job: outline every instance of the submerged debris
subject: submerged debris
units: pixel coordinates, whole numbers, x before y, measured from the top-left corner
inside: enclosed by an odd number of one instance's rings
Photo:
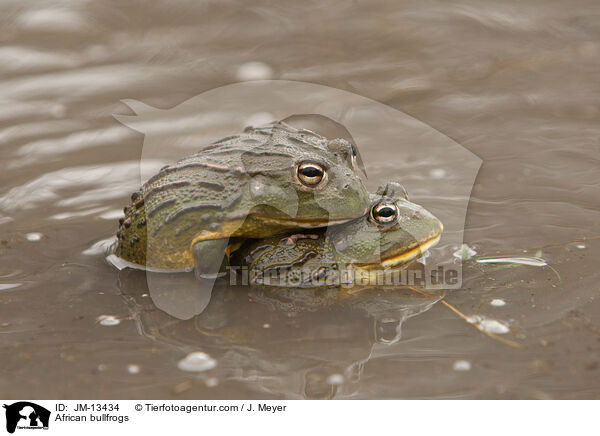
[[[465,261],[469,259],[470,259],[477,254],[477,252],[466,244],[462,244],[462,246],[456,251],[453,254],[454,257],[459,259],[464,262]]]
[[[534,266],[544,266],[548,265],[544,259],[537,257],[497,257],[495,258],[484,258],[475,260],[478,263],[508,263],[525,265]]]
[[[20,283],[3,283],[5,284],[0,284],[0,291],[5,291],[9,290],[22,286],[22,284]]]

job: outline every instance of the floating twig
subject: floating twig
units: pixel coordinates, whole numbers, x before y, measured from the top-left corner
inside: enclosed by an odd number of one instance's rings
[[[507,339],[501,337],[493,333],[487,331],[481,327],[478,323],[474,323],[464,314],[456,308],[447,302],[443,299],[441,299],[440,302],[452,311],[469,324],[475,327],[479,331],[489,337],[514,348],[523,349],[524,345],[520,343]],[[429,298],[436,299],[437,301],[437,298],[425,292],[415,288],[408,286],[408,288],[416,292]]]

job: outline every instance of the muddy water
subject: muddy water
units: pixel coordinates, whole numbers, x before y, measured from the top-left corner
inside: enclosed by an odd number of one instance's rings
[[[0,8],[0,128],[0,398],[598,398],[600,394],[600,289],[597,262],[600,255],[599,126],[600,8],[596,2],[403,2],[271,4],[259,2],[180,3],[60,2],[29,6],[6,0]],[[313,295],[272,295],[260,290],[218,284],[205,311],[189,320],[178,319],[157,308],[139,272],[117,271],[105,263],[100,242],[114,235],[123,205],[139,185],[143,135],[119,123],[112,114],[132,115],[121,99],[134,99],[164,110],[211,89],[251,78],[305,81],[348,91],[389,105],[452,139],[483,160],[467,208],[464,242],[478,254],[464,262],[462,287],[446,292],[444,301],[523,348],[517,348],[482,334],[439,301],[400,290],[375,289],[342,298],[322,290]],[[371,185],[390,176],[405,182],[413,201],[423,204],[448,224],[460,223],[462,200],[449,194],[459,172],[443,171],[449,161],[444,152],[400,154],[395,141],[361,149]],[[476,263],[476,259],[497,256],[542,257],[547,266]],[[455,246],[442,240],[435,254],[453,262]],[[155,171],[162,158],[145,162]],[[416,142],[413,150],[423,150],[427,141]],[[219,127],[228,121],[214,116]]]

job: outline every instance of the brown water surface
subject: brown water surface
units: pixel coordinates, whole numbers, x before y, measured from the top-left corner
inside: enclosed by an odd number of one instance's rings
[[[212,398],[600,398],[600,141],[600,3],[593,1],[488,1],[262,2],[230,1],[216,2],[68,1],[37,4],[6,0],[0,10],[0,398]],[[131,192],[139,187],[143,136],[118,122],[112,114],[132,114],[120,100],[134,99],[165,110],[206,91],[249,78],[280,79],[310,82],[362,95],[400,110],[454,140],[483,160],[469,204],[463,241],[478,254],[464,263],[462,288],[446,292],[444,300],[465,313],[509,328],[501,337],[524,345],[520,350],[482,334],[438,301],[407,292],[376,289],[338,301],[323,290],[316,295],[274,297],[260,290],[218,284],[204,313],[184,321],[156,308],[140,271],[117,271],[106,263],[99,242],[111,237]],[[397,179],[406,185],[412,198],[451,225],[461,224],[462,199],[450,196],[458,173],[439,171],[448,165],[448,156],[438,152],[423,157],[426,138],[414,143],[414,153],[401,154],[395,142],[360,148],[372,190],[378,180]],[[542,257],[549,266],[478,264],[474,259],[497,256]],[[209,355],[206,371],[188,372],[180,364],[187,354],[200,351]],[[434,252],[452,262],[456,246],[442,241]],[[147,160],[150,170],[154,171],[165,162]],[[215,111],[215,125],[227,123]]]

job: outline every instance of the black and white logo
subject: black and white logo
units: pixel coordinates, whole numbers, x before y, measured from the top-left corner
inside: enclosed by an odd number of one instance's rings
[[[51,412],[43,407],[31,402],[22,401],[7,405],[2,405],[6,410],[6,429],[10,434],[14,433],[16,429],[48,429]]]

